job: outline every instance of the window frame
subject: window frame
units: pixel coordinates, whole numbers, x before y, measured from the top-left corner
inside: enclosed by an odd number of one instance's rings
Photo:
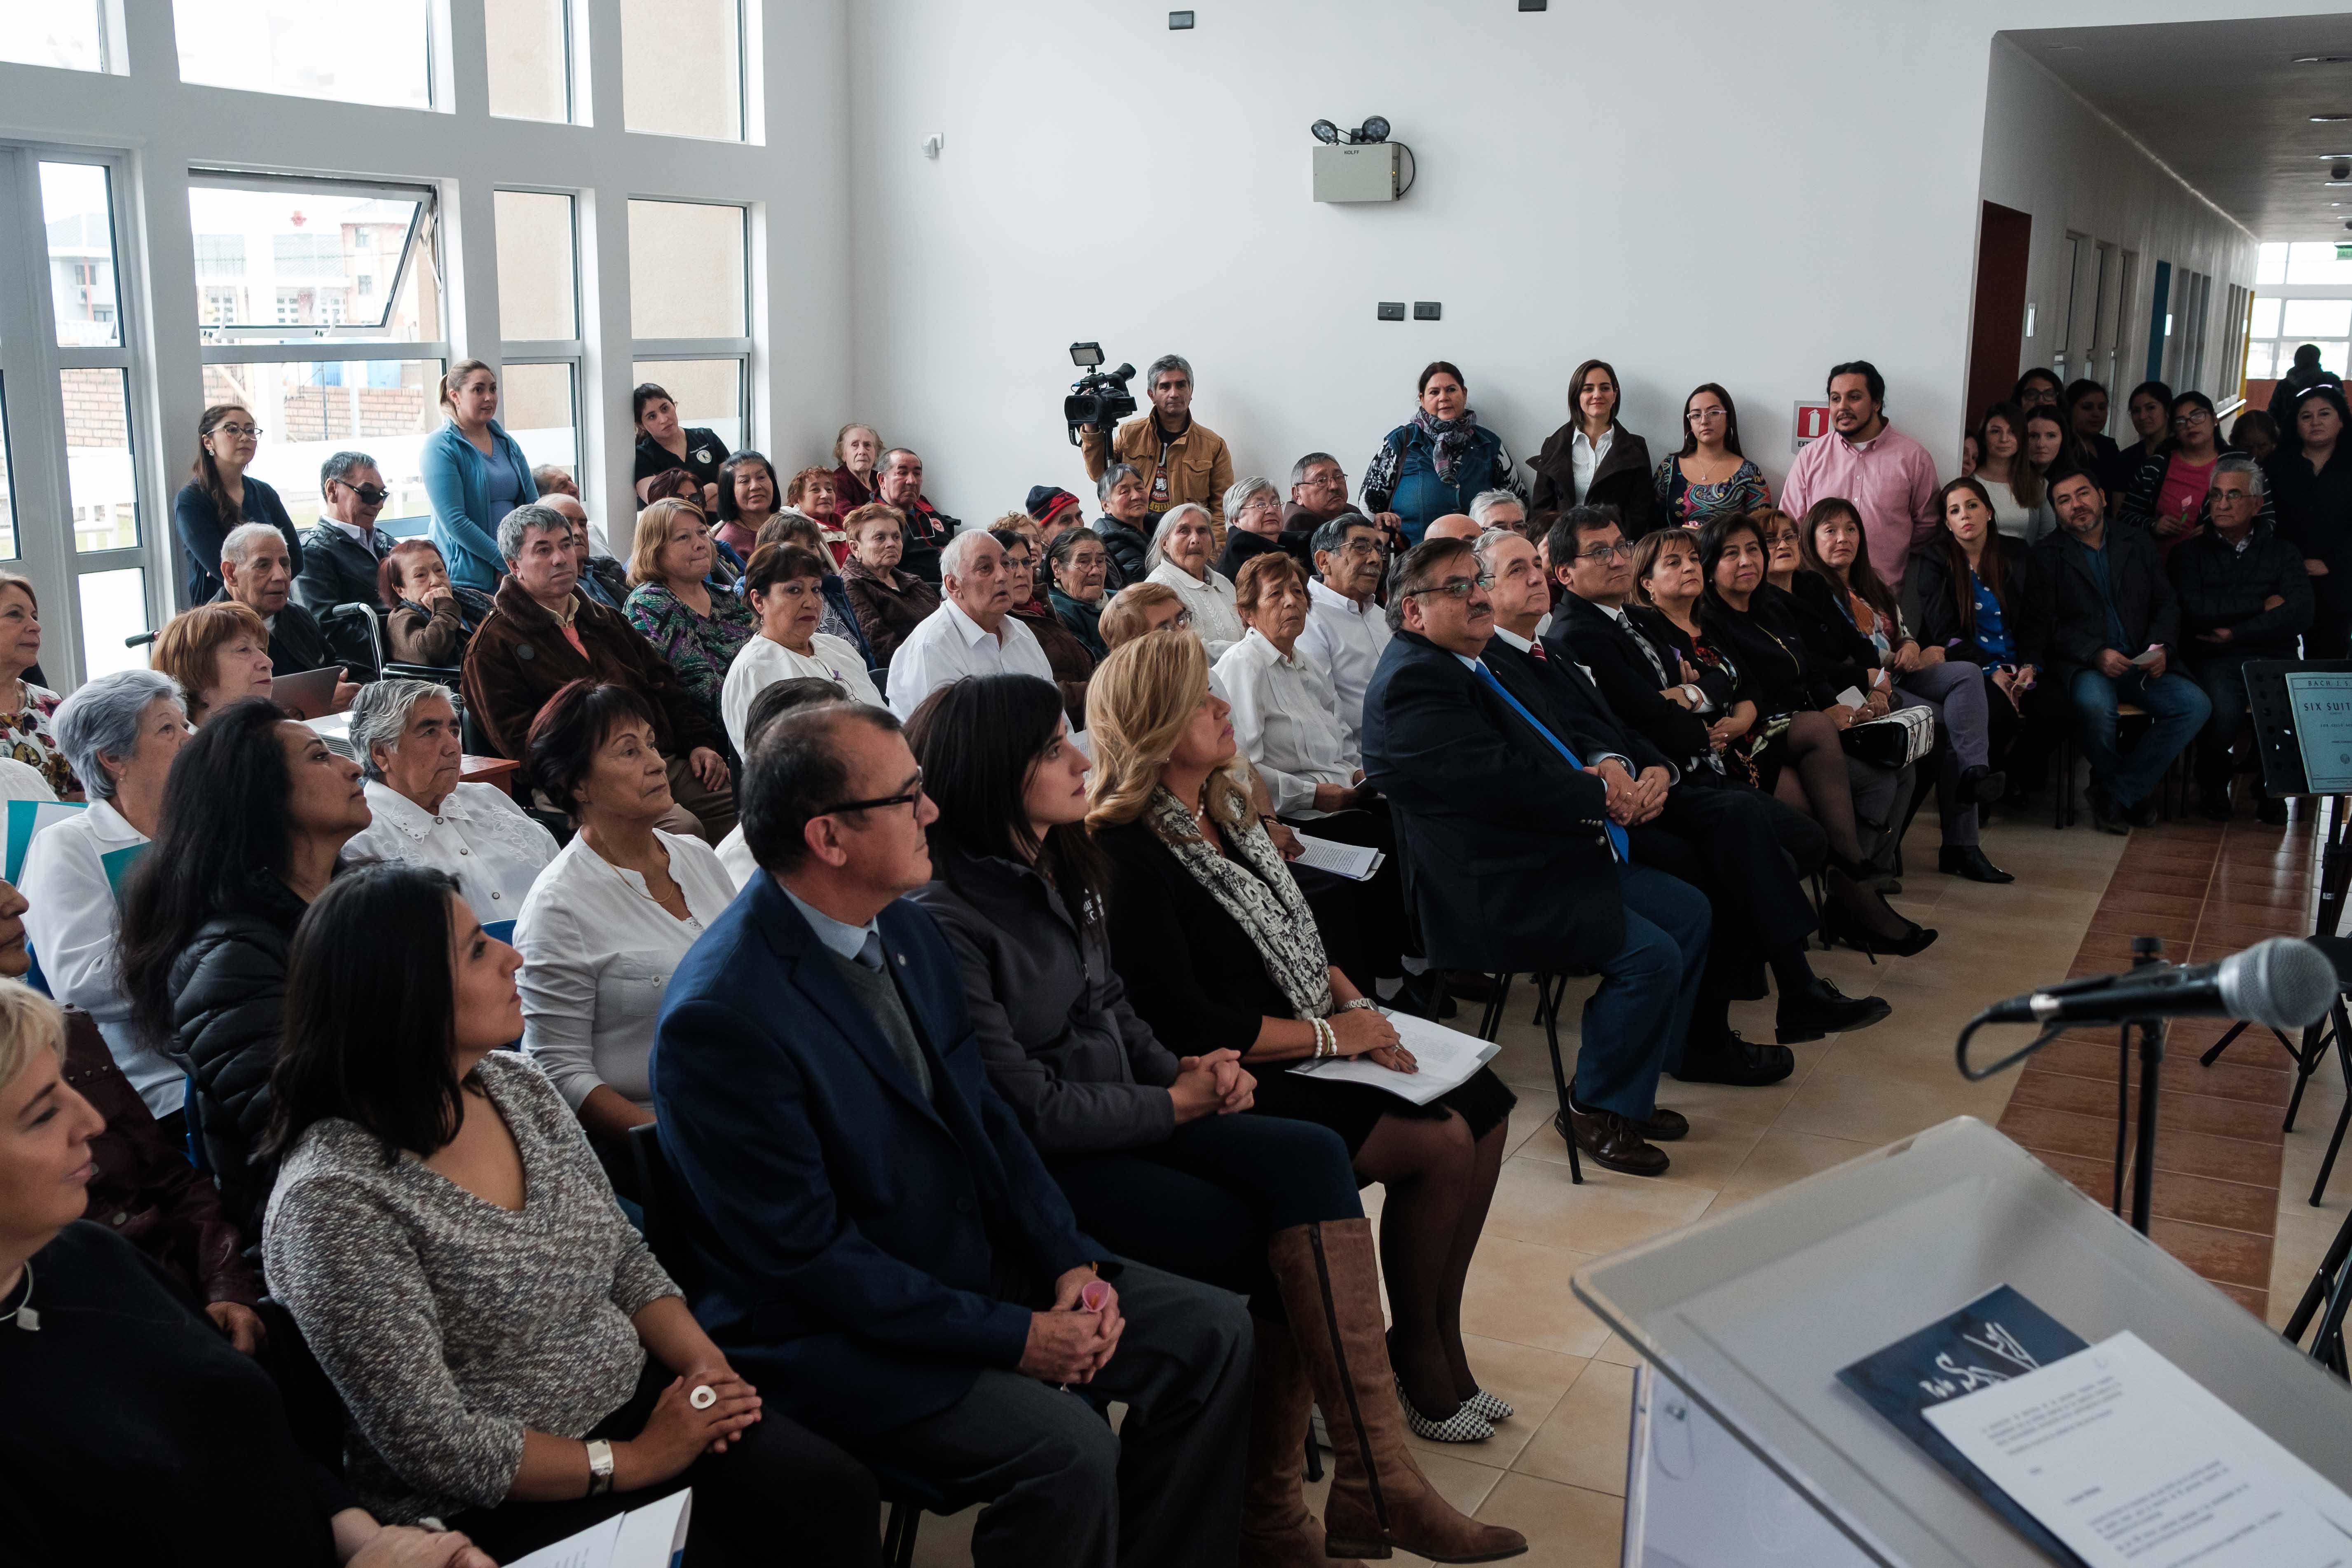
[[[497,194],[562,196],[567,202],[570,219],[572,305],[575,335],[567,339],[500,339],[499,370],[503,410],[508,368],[514,366],[558,364],[570,368],[573,482],[580,483],[587,461],[588,445],[583,413],[587,401],[583,391],[589,361],[585,326],[590,307],[584,278],[589,237],[583,221],[583,193],[555,186],[502,184],[494,188],[491,209],[495,227]],[[508,313],[503,296],[499,307],[502,332]],[[498,235],[493,232],[492,269],[496,273]]]
[[[635,368],[638,363],[685,361],[734,361],[739,364],[737,424],[738,438],[730,451],[752,447],[754,404],[752,372],[758,347],[755,335],[712,337],[638,337],[633,332],[636,279],[628,279],[633,315],[628,353],[633,385],[639,382]],[[741,216],[743,294],[740,317],[747,329],[755,326],[758,292],[754,265],[760,250],[756,238],[757,209],[750,203],[633,192],[626,200],[632,207],[639,202],[732,208]],[[633,450],[637,437],[633,423],[624,434]],[[636,216],[632,211],[628,218],[633,226]],[[739,0],[739,18],[744,10]]]

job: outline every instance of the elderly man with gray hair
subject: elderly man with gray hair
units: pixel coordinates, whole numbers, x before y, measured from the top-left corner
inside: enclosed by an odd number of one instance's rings
[[[323,519],[301,534],[300,568],[292,586],[296,600],[314,616],[353,602],[373,606],[378,603],[377,574],[381,562],[396,542],[374,524],[390,495],[376,462],[367,454],[345,449],[331,455],[320,467]]]
[[[1504,529],[1525,534],[1527,513],[1525,505],[1519,497],[1508,489],[1496,489],[1479,492],[1470,503],[1465,513],[1482,532],[1495,529]]]
[[[310,611],[291,601],[293,573],[290,552],[279,530],[268,523],[245,523],[232,530],[223,540],[219,569],[225,585],[215,602],[236,601],[259,614],[268,633],[268,654],[277,675],[334,668],[349,670]],[[358,684],[339,679],[334,690],[331,711],[343,711],[358,693]],[[373,678],[373,665],[361,672]]]
[[[1194,388],[1192,369],[1186,358],[1171,353],[1152,362],[1144,373],[1144,392],[1151,409],[1119,426],[1114,437],[1097,426],[1080,431],[1080,445],[1089,478],[1100,480],[1114,463],[1132,467],[1143,483],[1145,514],[1153,520],[1180,503],[1195,502],[1208,510],[1218,546],[1222,550],[1226,521],[1223,497],[1234,479],[1230,455],[1223,438],[1193,419],[1191,410]],[[1139,532],[1152,531],[1149,523],[1139,523]]]
[[[1004,673],[1033,675],[1052,684],[1053,667],[1034,636],[1020,617],[1012,616],[1012,585],[1003,546],[988,532],[977,530],[954,536],[940,554],[943,597],[940,607],[917,626],[892,656],[885,686],[892,711],[906,721],[931,692],[967,676]]]
[[[474,915],[486,926],[516,920],[534,881],[559,849],[552,834],[526,814],[505,789],[488,783],[460,783],[462,751],[459,721],[446,687],[420,679],[394,679],[370,685],[351,710],[348,737],[361,762],[373,822],[346,846],[346,857],[422,863],[452,875]]]
[[[531,722],[558,690],[577,679],[622,685],[635,693],[652,714],[656,746],[666,762],[671,807],[656,825],[667,832],[699,835],[715,843],[733,826],[737,813],[718,714],[687,691],[675,673],[625,617],[581,594],[571,519],[550,506],[533,501],[509,511],[499,522],[496,542],[506,568],[488,616],[466,647],[463,680],[464,700],[489,742],[502,755],[524,762]]]

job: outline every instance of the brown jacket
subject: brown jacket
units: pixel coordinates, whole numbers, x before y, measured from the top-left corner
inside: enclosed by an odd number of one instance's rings
[[[1224,527],[1222,498],[1234,481],[1232,462],[1224,439],[1194,419],[1169,448],[1171,463],[1169,506],[1189,501],[1202,505],[1210,511],[1219,551],[1223,548]],[[1118,459],[1137,468],[1149,489],[1158,468],[1160,442],[1154,414],[1148,412],[1119,426],[1113,439]],[[1081,430],[1082,452],[1089,478],[1098,482],[1108,465],[1103,437],[1090,426]]]
[[[939,589],[906,570],[894,569],[887,580],[853,555],[841,568],[844,587],[876,667],[887,668],[892,655],[913,629],[939,607],[941,601]]]
[[[554,619],[509,575],[496,591],[494,611],[472,636],[464,661],[463,696],[490,743],[504,756],[520,761],[530,724],[557,690],[573,679],[587,678],[630,687],[645,698],[654,711],[656,745],[667,757],[680,758],[703,746],[726,754],[727,743],[712,712],[686,691],[674,672],[622,616],[573,591],[578,608],[573,625],[589,654],[576,652]]]

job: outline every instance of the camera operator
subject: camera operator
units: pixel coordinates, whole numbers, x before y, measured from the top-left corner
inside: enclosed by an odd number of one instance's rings
[[[880,502],[898,509],[905,517],[901,568],[937,588],[940,581],[940,552],[960,527],[960,520],[940,511],[922,494],[924,466],[919,455],[908,448],[894,447],[883,453],[875,467],[877,498]]]
[[[1150,411],[1124,423],[1109,441],[1101,425],[1081,429],[1081,447],[1089,478],[1099,482],[1109,461],[1131,465],[1145,481],[1149,521],[1142,530],[1148,537],[1160,514],[1185,501],[1200,504],[1210,512],[1219,550],[1225,535],[1222,497],[1234,479],[1226,444],[1220,436],[1193,420],[1190,412],[1194,383],[1188,360],[1171,353],[1152,362],[1145,374]]]

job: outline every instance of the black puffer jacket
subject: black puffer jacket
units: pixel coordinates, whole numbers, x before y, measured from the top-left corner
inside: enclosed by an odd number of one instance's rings
[[[1149,573],[1144,561],[1151,542],[1142,531],[1107,515],[1098,518],[1092,526],[1104,542],[1110,569],[1106,584],[1106,595],[1143,581]]]
[[[268,1082],[279,1051],[289,943],[306,905],[283,885],[274,882],[238,896],[235,905],[207,921],[170,967],[173,1027],[169,1054],[192,1078],[195,1091],[187,1102],[193,1133],[221,1189],[223,1209],[250,1242],[257,1237],[274,1173],[253,1163],[253,1152],[269,1120]]]

